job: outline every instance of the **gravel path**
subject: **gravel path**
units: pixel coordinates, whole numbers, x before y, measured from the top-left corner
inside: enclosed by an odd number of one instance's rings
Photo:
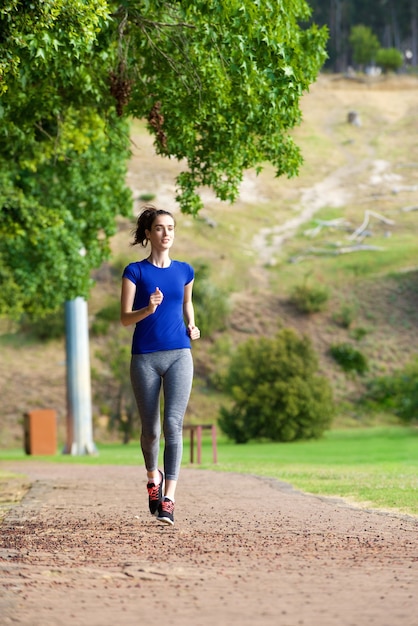
[[[0,625],[15,624],[30,626],[136,626],[153,622],[178,626],[222,626],[232,624],[243,626],[416,626],[418,622],[418,519],[357,509],[340,502],[303,495],[274,480],[194,469],[183,469],[177,493],[176,526],[164,526],[149,515],[142,469],[131,467],[60,465],[32,461],[25,463],[0,463],[0,469],[26,473],[32,486],[22,502],[11,509],[1,525],[0,556]]]

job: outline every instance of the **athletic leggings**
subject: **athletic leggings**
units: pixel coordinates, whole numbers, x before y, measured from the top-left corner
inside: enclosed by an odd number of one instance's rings
[[[141,438],[141,446],[147,472],[155,471],[158,467],[158,461],[161,431],[160,408],[160,393],[162,384],[164,399],[164,406],[163,429],[165,441],[164,454],[164,467],[166,479],[177,480],[181,464],[183,448],[183,420],[191,392],[193,373],[193,361],[190,349],[177,349],[144,354],[132,355],[131,364],[131,381],[138,408],[142,427]]]

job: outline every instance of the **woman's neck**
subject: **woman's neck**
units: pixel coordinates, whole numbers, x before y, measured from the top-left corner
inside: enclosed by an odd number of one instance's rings
[[[170,266],[171,262],[168,252],[166,253],[159,253],[152,251],[148,257],[147,258],[148,262],[149,262],[153,265],[160,268],[165,268]]]

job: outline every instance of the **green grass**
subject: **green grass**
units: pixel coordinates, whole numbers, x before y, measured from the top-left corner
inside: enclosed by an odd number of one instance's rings
[[[366,280],[374,276],[380,277],[401,271],[403,267],[416,267],[416,234],[405,233],[397,236],[396,240],[389,240],[375,236],[371,244],[382,247],[382,251],[363,251],[333,256],[335,249],[329,244],[337,242],[337,236],[309,240],[301,238],[296,238],[284,248],[282,262],[271,269],[271,276],[277,289],[283,284],[287,287],[303,280],[309,274],[308,284],[321,277],[321,281],[338,292],[340,284],[361,279]],[[329,251],[329,255],[308,255],[307,250],[311,247]],[[290,258],[303,259],[295,263],[289,263]],[[342,241],[343,245],[350,245],[350,241]]]
[[[272,477],[288,482],[296,488],[309,493],[325,496],[343,497],[352,503],[418,515],[418,430],[413,428],[391,427],[383,428],[357,429],[344,431],[331,431],[320,441],[301,442],[290,444],[252,444],[246,454],[244,446],[232,448],[224,458],[221,447],[219,469],[226,471],[237,471]]]
[[[358,505],[395,511],[418,516],[418,428],[394,426],[329,431],[322,440],[290,443],[252,443],[244,445],[237,445],[227,441],[224,437],[218,437],[218,464],[213,466],[210,435],[203,435],[202,464],[194,467],[219,471],[243,473],[275,478],[292,484],[296,489],[323,496],[341,497]],[[73,457],[61,454],[51,457],[26,457],[23,451],[0,451],[0,460],[27,460],[28,464],[32,458],[62,463],[142,465],[142,457],[137,443],[125,444],[98,444],[98,456]],[[190,450],[188,437],[186,435],[183,466],[189,466]]]

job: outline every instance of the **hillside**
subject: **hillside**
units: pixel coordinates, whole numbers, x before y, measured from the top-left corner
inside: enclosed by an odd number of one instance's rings
[[[352,341],[369,357],[372,375],[392,371],[417,353],[418,291],[417,241],[418,233],[418,143],[416,138],[418,115],[418,78],[403,76],[363,81],[323,75],[302,101],[304,122],[293,134],[306,159],[297,180],[277,179],[269,166],[257,178],[252,170],[245,175],[239,200],[232,206],[218,201],[206,190],[202,191],[205,207],[198,219],[178,214],[174,256],[193,262],[203,260],[210,265],[212,281],[227,291],[233,306],[227,331],[221,337],[200,341],[194,348],[197,377],[188,419],[215,419],[219,401],[206,389],[205,378],[222,360],[231,345],[257,334],[274,335],[278,327],[293,326],[311,337],[318,352],[322,370],[332,380],[337,398],[343,402],[339,424],[359,420],[349,403],[360,393],[363,381],[347,378],[329,358],[328,348],[334,341]],[[2,324],[0,373],[1,387],[0,439],[3,446],[20,445],[22,434],[20,422],[25,411],[37,407],[56,407],[62,430],[65,424],[65,350],[63,340],[39,344],[17,334],[12,324]],[[181,164],[157,157],[142,124],[132,125],[132,157],[129,170],[129,183],[135,195],[135,214],[141,205],[140,196],[155,194],[154,203],[174,211],[175,176],[181,169]],[[326,286],[332,296],[325,312],[309,316],[299,314],[289,302],[291,288],[304,282]],[[119,279],[109,264],[96,272],[96,284],[89,305],[91,317],[106,304],[119,298]],[[122,219],[113,242],[113,264],[120,266],[142,252],[129,248],[131,223]],[[95,355],[106,339],[91,339],[91,357],[94,368],[104,367]],[[349,311],[353,322],[348,330],[336,322],[344,311]],[[356,111],[360,124],[348,124],[348,113]],[[117,331],[129,345],[131,330]],[[354,236],[368,215],[370,220],[358,237]],[[366,245],[374,249],[353,251],[353,245]],[[355,329],[362,329],[362,340],[353,339]]]

